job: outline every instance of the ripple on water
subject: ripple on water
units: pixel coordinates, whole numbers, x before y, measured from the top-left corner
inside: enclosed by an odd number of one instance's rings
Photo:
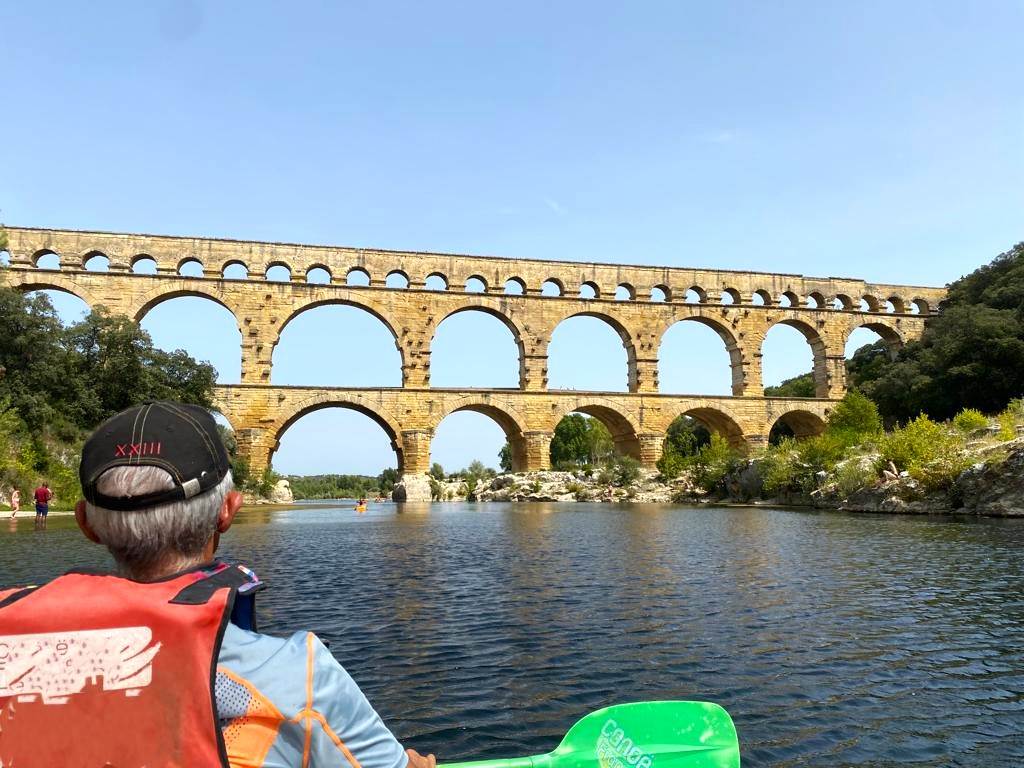
[[[592,505],[447,505],[400,515],[388,504],[358,516],[348,507],[276,512],[244,512],[224,541],[224,556],[254,565],[273,587],[260,597],[262,629],[279,635],[306,628],[320,633],[401,739],[449,759],[527,754],[551,749],[579,715],[610,703],[655,698],[710,699],[725,705],[739,726],[745,766],[1024,766],[1024,522],[797,513],[788,511]],[[71,567],[104,565],[103,549],[88,545],[69,521],[57,519],[44,535],[19,527],[16,535],[0,536],[0,585],[39,581]]]

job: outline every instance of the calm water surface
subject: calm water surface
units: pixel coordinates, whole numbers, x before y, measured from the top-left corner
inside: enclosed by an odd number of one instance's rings
[[[841,515],[758,509],[693,509],[664,506],[445,504],[397,512],[393,505],[375,505],[359,516],[347,505],[296,510],[243,512],[221,546],[225,557],[251,564],[273,587],[261,595],[262,630],[276,634],[311,628],[321,634],[403,742],[446,758],[514,756],[548,750],[580,715],[609,703],[665,698],[716,700],[726,707],[737,722],[746,766],[1024,766],[1024,521]],[[107,564],[106,552],[82,539],[69,519],[57,518],[46,533],[34,533],[29,522],[0,528],[0,585],[44,580],[71,566]]]

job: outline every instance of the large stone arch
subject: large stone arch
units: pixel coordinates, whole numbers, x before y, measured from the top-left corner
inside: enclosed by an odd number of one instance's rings
[[[580,397],[579,399],[554,411],[550,427],[552,432],[562,418],[576,411],[598,419],[610,432],[617,451],[624,455],[640,460],[642,456],[642,449],[639,426],[623,413],[624,409],[621,404],[609,399],[597,397],[593,398]]]
[[[501,427],[510,445],[512,457],[512,471],[517,472],[527,470],[527,448],[526,444],[527,422],[526,416],[517,409],[505,403],[498,404],[491,398],[485,395],[468,395],[453,399],[437,416],[430,425],[433,431],[451,414],[459,412],[472,412],[481,414],[490,418]]]
[[[401,437],[402,433],[400,423],[395,415],[371,398],[365,398],[349,393],[344,395],[328,392],[322,392],[291,404],[281,413],[269,429],[271,441],[267,459],[268,466],[272,465],[273,456],[280,446],[281,438],[290,426],[304,416],[319,410],[335,407],[352,409],[369,417],[383,429],[388,437],[396,454],[399,473],[404,470],[404,455]]]
[[[304,313],[320,307],[334,305],[350,306],[367,312],[372,315],[383,324],[395,339],[400,352],[402,348],[398,344],[399,334],[396,329],[396,325],[385,308],[374,302],[343,295],[341,296],[317,297],[293,309],[278,326],[276,330],[276,336],[273,341],[273,346],[277,345],[284,330],[295,318]]]
[[[130,315],[136,322],[140,322],[155,307],[172,299],[191,296],[209,299],[228,310],[232,315],[240,333],[244,334],[238,313],[234,307],[225,300],[224,293],[214,286],[182,281],[171,285],[161,284],[144,294],[134,302],[134,306],[130,311]]]
[[[497,319],[511,332],[517,349],[519,368],[519,384],[521,388],[525,387],[527,373],[526,366],[526,352],[522,332],[519,326],[510,315],[485,300],[470,300],[446,314],[434,325],[429,338],[431,353],[433,349],[433,344],[437,336],[437,332],[444,321],[456,315],[477,310]]]
[[[747,448],[747,439],[742,426],[734,413],[719,403],[700,405],[690,403],[674,408],[664,410],[665,421],[661,432],[667,432],[669,426],[680,416],[688,416],[698,421],[706,427],[710,432],[718,434],[727,440],[732,447],[742,449]]]
[[[802,334],[811,348],[813,363],[813,377],[815,384],[816,397],[825,398],[829,396],[829,381],[827,361],[827,349],[825,341],[815,327],[808,322],[795,316],[785,316],[768,324],[757,343],[757,355],[761,358],[764,343],[770,330],[777,325],[783,325],[794,328]]]
[[[851,333],[858,328],[866,328],[874,332],[885,342],[890,358],[895,359],[897,353],[904,343],[903,334],[894,322],[875,318],[869,319],[853,315],[851,322],[846,329],[843,339],[844,350]]]
[[[731,329],[724,323],[712,317],[696,314],[674,318],[662,328],[658,334],[658,344],[657,355],[660,363],[662,357],[661,350],[665,336],[672,328],[681,323],[688,322],[697,323],[713,330],[722,341],[729,357],[731,380],[731,391],[734,396],[740,396],[744,394],[745,382],[743,368],[744,359],[743,350]]]
[[[32,273],[28,279],[11,286],[23,294],[35,291],[53,290],[74,296],[87,304],[93,310],[102,303],[90,290],[75,282],[73,278],[62,276],[56,272],[47,273],[43,279]]]
[[[591,317],[599,319],[611,327],[619,337],[626,352],[628,391],[636,391],[637,373],[637,355],[634,337],[627,326],[618,318],[614,314],[594,309],[581,309],[566,313],[553,322],[547,335],[547,344],[545,350],[545,356],[550,360],[550,345],[559,326],[566,321],[576,317]]]

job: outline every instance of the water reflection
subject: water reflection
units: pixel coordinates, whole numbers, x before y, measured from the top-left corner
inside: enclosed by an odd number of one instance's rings
[[[223,541],[224,555],[254,565],[272,586],[259,605],[264,629],[278,634],[309,628],[321,633],[403,740],[450,758],[524,755],[551,748],[577,716],[607,703],[656,698],[702,698],[722,702],[738,722],[746,766],[1013,765],[1024,761],[1024,565],[1024,522],[799,513],[774,510],[681,509],[651,505],[371,505],[359,516],[348,505],[297,510],[246,510]],[[104,549],[85,542],[69,518],[53,518],[48,532],[35,533],[29,519],[0,534],[0,584],[31,583],[71,567],[107,565]]]

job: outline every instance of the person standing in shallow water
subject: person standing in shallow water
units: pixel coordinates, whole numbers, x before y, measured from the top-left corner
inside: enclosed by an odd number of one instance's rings
[[[20,510],[20,492],[17,488],[12,486],[10,495],[11,509],[11,519],[15,519],[16,515]]]
[[[45,529],[48,512],[49,503],[53,497],[53,493],[49,488],[48,483],[44,482],[35,490],[34,495],[36,515],[35,525],[37,529]]]
[[[263,584],[250,569],[214,559],[220,537],[228,531],[243,499],[233,487],[228,455],[211,414],[199,407],[159,401],[125,411],[102,424],[85,443],[79,473],[85,499],[75,506],[76,521],[86,538],[106,546],[117,565],[117,574],[71,572],[35,589],[0,589],[0,644],[22,652],[5,672],[24,682],[17,692],[0,688],[0,765],[151,765],[300,768],[436,768],[436,759],[403,747],[379,717],[352,678],[312,632],[298,632],[284,639],[256,632],[254,597]],[[113,676],[101,685],[85,684],[98,671],[131,667],[130,686]],[[345,606],[342,594],[338,606],[355,615],[359,606]],[[74,658],[66,657],[69,642],[75,642]],[[47,697],[63,699],[57,707]]]

